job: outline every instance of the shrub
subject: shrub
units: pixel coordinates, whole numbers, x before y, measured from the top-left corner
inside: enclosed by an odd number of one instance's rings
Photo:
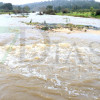
[[[69,13],[68,9],[63,9],[62,12],[65,13]]]
[[[100,9],[96,11],[96,15],[100,15]]]

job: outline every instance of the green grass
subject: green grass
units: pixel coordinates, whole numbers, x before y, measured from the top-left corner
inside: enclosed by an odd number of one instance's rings
[[[9,14],[9,12],[0,12],[0,14]],[[13,14],[13,12],[10,12],[10,14]]]
[[[89,12],[82,13],[78,12],[74,12],[72,13],[68,13],[69,16],[73,15],[71,16],[82,17],[91,17],[91,13]]]
[[[100,20],[100,15],[96,16],[93,17],[95,18],[99,18]]]
[[[70,16],[81,17],[92,18],[90,17],[95,18],[100,18],[100,15],[96,16],[91,15],[91,12],[72,12],[63,14],[62,12],[58,12],[60,13],[56,13],[56,15],[65,15]]]

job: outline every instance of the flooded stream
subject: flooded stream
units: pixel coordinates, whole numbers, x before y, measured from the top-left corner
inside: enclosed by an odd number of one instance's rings
[[[0,100],[100,100],[100,34],[92,34],[90,33],[86,34],[80,33],[70,34],[58,32],[47,32],[37,29],[33,26],[28,26],[23,23],[20,22],[22,21],[26,21],[26,22],[30,21],[31,17],[34,22],[44,22],[45,19],[48,23],[52,22],[57,23],[55,22],[62,23],[66,23],[66,16],[55,16],[47,15],[39,16],[41,15],[29,14],[31,15],[27,18],[12,18],[11,16],[7,15],[0,15],[0,22],[3,24],[0,24],[0,80]],[[71,23],[87,25],[92,25],[96,27],[100,27],[100,21],[99,19],[83,18],[76,18],[76,20],[71,17],[70,18]]]

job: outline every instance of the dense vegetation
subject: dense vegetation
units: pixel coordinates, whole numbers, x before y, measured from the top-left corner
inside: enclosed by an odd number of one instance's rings
[[[87,17],[91,17],[100,18],[99,12],[100,10],[99,11],[100,7],[100,3],[98,2],[93,1],[95,0],[50,0],[46,1],[37,3],[25,4],[27,5],[22,5],[22,7],[27,6],[29,6],[31,10],[32,11],[36,11],[34,10],[39,11],[47,14],[51,14],[55,15],[53,14],[62,15],[67,15],[74,16]],[[40,14],[42,14],[41,12]]]
[[[64,0],[60,1],[57,3],[58,0],[54,0],[52,5],[48,5],[48,6],[44,8],[42,7],[40,11],[42,11],[47,14],[51,14],[55,15],[53,14],[62,15],[66,15],[80,17],[91,17],[100,18],[100,9],[99,11],[100,7],[100,3],[93,1],[79,1],[75,0],[77,1],[72,0],[74,1],[70,1]],[[62,4],[58,4],[62,6],[57,6],[57,5],[59,2],[63,4],[61,5]],[[55,4],[56,1],[57,4]]]
[[[28,13],[31,11],[29,10],[34,11],[40,11],[40,15],[44,14],[42,13],[54,15],[54,14],[61,15],[65,15],[74,16],[78,17],[76,16],[83,17],[91,17],[100,18],[100,3],[98,2],[93,1],[95,0],[79,0],[81,1],[77,0],[50,0],[52,1],[48,1],[36,3],[29,4],[17,6],[14,6],[10,3],[2,3],[1,1],[0,6],[0,13],[5,13],[12,12],[16,14],[19,13]]]
[[[13,10],[13,7],[11,3],[4,3],[6,4],[0,3],[0,12],[8,12]]]
[[[30,8],[27,6],[22,7],[20,6],[14,6],[13,9],[13,11],[15,14],[20,13],[29,13],[30,12]]]
[[[19,13],[29,13],[30,12],[30,8],[27,6],[22,7],[18,6],[14,6],[10,3],[2,3],[1,1],[0,6],[0,12],[1,14],[6,13],[7,13],[11,12],[16,14]]]
[[[95,9],[92,7],[89,8],[91,9],[79,9],[72,11],[74,10],[70,10],[66,8],[65,9],[58,12],[54,12],[58,15],[65,15],[79,17],[89,17],[100,18],[100,9]]]

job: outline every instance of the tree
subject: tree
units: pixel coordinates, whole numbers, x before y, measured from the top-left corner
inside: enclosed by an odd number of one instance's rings
[[[18,7],[14,6],[13,10],[14,14],[17,14],[18,12]]]
[[[48,10],[52,10],[53,8],[53,6],[51,5],[49,5],[45,8]]]
[[[94,15],[94,8],[92,7],[90,8],[91,14],[92,15]]]
[[[14,6],[13,11],[15,14],[19,13],[23,13],[23,8],[19,6]]]
[[[44,13],[54,15],[55,13],[54,9],[52,8],[54,7],[50,5],[46,7],[46,11],[44,11]]]
[[[58,10],[60,13],[61,9],[61,6],[58,6]]]
[[[30,12],[30,8],[28,6],[24,6],[26,7],[23,7],[23,13],[29,13]]]
[[[54,8],[56,12],[61,12],[62,8],[63,7],[59,6]]]
[[[5,10],[3,11],[9,11],[13,10],[13,7],[11,3],[7,3],[1,6],[1,8]]]
[[[23,11],[22,7],[18,6],[18,13],[22,13]]]

